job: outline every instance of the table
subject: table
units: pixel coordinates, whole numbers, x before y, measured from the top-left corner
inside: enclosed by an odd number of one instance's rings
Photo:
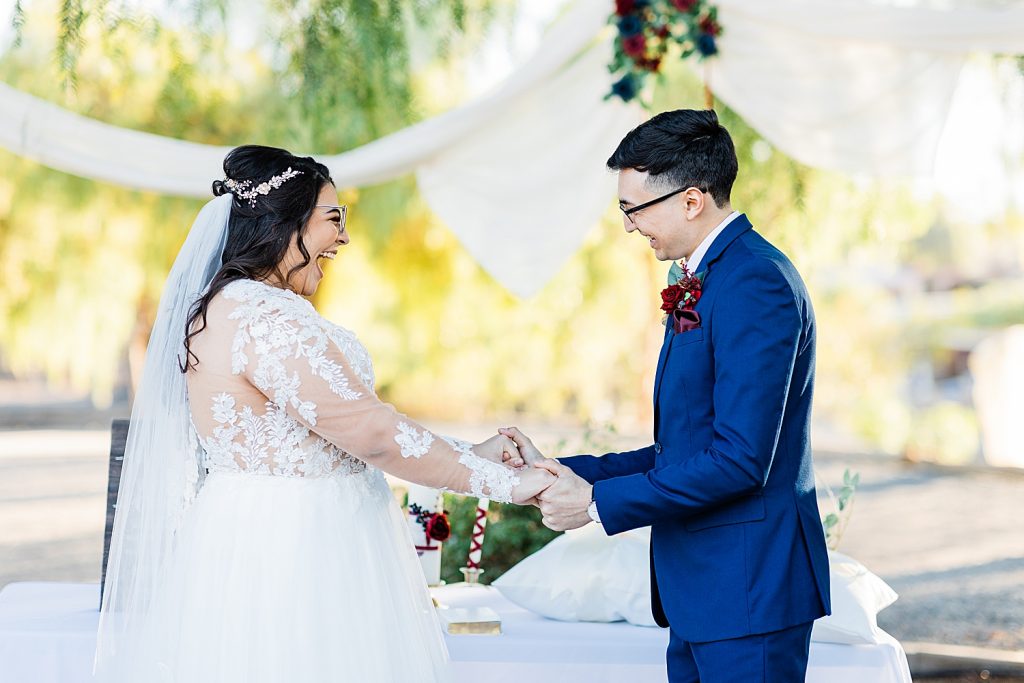
[[[446,636],[456,681],[485,680],[489,683],[554,682],[621,683],[665,683],[664,653],[669,638],[666,630],[625,624],[570,623],[548,620],[512,604],[491,587],[456,585],[432,589],[437,601],[455,607],[488,606],[502,616],[502,636]],[[45,583],[11,583],[0,592],[0,683],[83,683],[89,681],[98,619],[99,584]],[[895,638],[872,645],[844,645],[812,642],[807,682],[813,683],[912,683],[905,654]]]

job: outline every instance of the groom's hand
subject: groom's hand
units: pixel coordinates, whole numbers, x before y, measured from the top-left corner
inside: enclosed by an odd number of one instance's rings
[[[513,488],[513,503],[519,505],[539,505],[537,495],[557,481],[556,477],[544,469],[530,467],[523,470],[519,476],[519,483]]]
[[[554,531],[565,531],[581,527],[592,521],[587,511],[592,498],[593,486],[577,475],[569,468],[552,459],[546,459],[536,463],[535,467],[547,470],[558,477],[554,483],[538,495],[543,524]]]

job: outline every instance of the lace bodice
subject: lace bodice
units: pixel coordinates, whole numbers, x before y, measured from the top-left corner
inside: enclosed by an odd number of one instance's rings
[[[209,304],[206,328],[193,337],[192,348],[200,362],[187,376],[193,442],[200,469],[238,471],[265,475],[302,477],[360,473],[373,466],[414,483],[508,502],[518,478],[513,470],[475,455],[467,442],[436,435],[379,400],[374,391],[373,365],[366,349],[351,332],[321,317],[308,300],[293,292],[245,278],[230,282]]]

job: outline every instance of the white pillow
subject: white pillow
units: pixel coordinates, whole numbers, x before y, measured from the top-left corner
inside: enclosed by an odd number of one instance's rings
[[[650,528],[637,529],[610,537],[597,525],[588,525],[558,537],[543,548],[515,565],[493,583],[507,599],[524,608],[546,617],[564,621],[614,622],[624,620],[639,626],[656,626],[651,610],[649,559]]]
[[[597,525],[588,525],[557,538],[510,569],[493,583],[507,599],[524,608],[546,617],[566,621],[610,622],[624,620],[635,625],[655,626],[651,605],[649,562],[650,528],[643,528],[609,537]],[[877,625],[877,613],[894,602],[898,596],[884,581],[855,560],[838,552],[829,551],[831,601],[833,614],[815,621],[812,632],[813,641],[847,644],[883,642],[884,633]]]
[[[811,637],[812,641],[848,644],[871,643],[883,642],[884,633],[877,625],[877,613],[894,603],[898,597],[897,593],[884,581],[855,560],[838,552],[829,551],[830,581],[832,615],[817,620],[814,624]]]

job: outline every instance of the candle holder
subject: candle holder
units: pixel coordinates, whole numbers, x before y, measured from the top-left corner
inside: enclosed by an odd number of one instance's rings
[[[465,585],[481,585],[479,581],[481,575],[485,570],[481,568],[463,567],[460,570],[464,577]]]

